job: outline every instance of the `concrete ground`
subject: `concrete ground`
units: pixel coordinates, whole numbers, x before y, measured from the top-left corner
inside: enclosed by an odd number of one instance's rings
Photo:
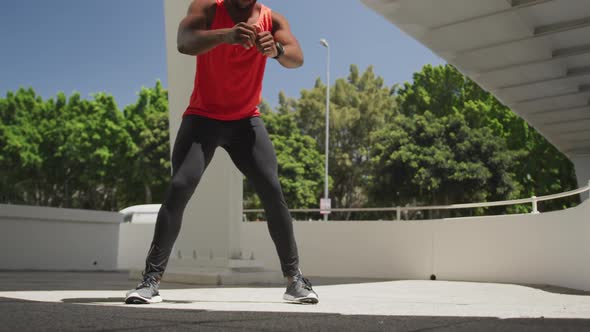
[[[590,297],[588,293],[552,287],[537,287],[503,284],[435,281],[388,281],[311,279],[320,297],[319,305],[298,305],[285,303],[281,299],[284,289],[277,287],[206,287],[162,283],[161,292],[165,302],[155,305],[123,305],[125,290],[135,285],[136,281],[129,281],[126,273],[24,272],[0,272],[0,331],[176,331],[180,330],[217,331],[237,330],[250,331],[291,331],[300,330],[323,331],[579,331],[590,330]]]

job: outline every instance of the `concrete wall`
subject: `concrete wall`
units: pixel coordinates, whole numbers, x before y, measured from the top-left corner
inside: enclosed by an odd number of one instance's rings
[[[123,215],[118,213],[93,211],[11,205],[0,205],[0,269],[65,270],[117,270],[117,259],[119,231],[119,226],[123,219]]]
[[[143,271],[145,261],[154,232],[155,224],[139,223],[135,224],[131,223],[124,223],[120,225],[120,230],[118,244],[118,268],[122,270],[128,270]]]
[[[590,290],[590,267],[587,263],[590,252],[590,200],[578,207],[564,211],[541,214],[423,221],[377,222],[295,222],[296,236],[300,250],[302,271],[311,276],[376,277],[398,279],[427,279],[434,273],[439,280],[458,280],[546,284]],[[278,260],[265,223],[243,223],[242,242],[245,251],[254,253],[255,258],[263,261],[266,267],[278,271]]]
[[[590,254],[590,200],[577,207],[564,211],[534,215],[522,215],[425,221],[299,222],[294,223],[301,256],[301,269],[310,276],[326,276],[407,279],[427,279],[434,273],[439,280],[457,280],[546,284],[590,290],[590,267],[586,262]],[[121,223],[122,215],[117,213],[4,205],[0,205],[0,269],[89,270],[142,269],[149,244],[153,235],[154,224],[137,224]],[[243,253],[249,257],[251,253],[270,270],[280,270],[275,250],[264,221],[240,224]]]

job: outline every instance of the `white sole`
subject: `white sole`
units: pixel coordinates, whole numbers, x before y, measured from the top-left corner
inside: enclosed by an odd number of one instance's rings
[[[283,296],[283,299],[290,302],[293,302],[305,304],[317,304],[319,301],[317,295],[313,294],[313,293],[308,296],[304,297],[295,297],[285,293]]]
[[[128,294],[125,300],[126,305],[127,304],[148,304],[159,303],[163,301],[161,296],[159,295],[153,297],[149,299],[141,296],[136,292],[131,292],[133,293]]]

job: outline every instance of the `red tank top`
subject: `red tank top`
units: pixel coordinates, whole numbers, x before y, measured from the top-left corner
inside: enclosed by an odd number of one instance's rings
[[[240,45],[222,44],[206,53],[197,56],[197,65],[194,89],[191,98],[190,103],[183,115],[194,114],[219,120],[235,120],[260,115],[258,107],[261,101],[262,84],[267,58],[258,51],[255,46],[248,50]],[[211,30],[227,28],[232,28],[235,24],[229,15],[223,0],[216,0],[217,6],[214,19],[211,26]],[[262,4],[257,25],[261,31],[272,31],[272,21],[271,10]]]

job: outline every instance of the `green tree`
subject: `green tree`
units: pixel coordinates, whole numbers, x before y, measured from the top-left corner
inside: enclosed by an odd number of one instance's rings
[[[0,117],[2,121],[0,125],[0,190],[3,202],[18,204],[38,204],[40,197],[35,177],[38,176],[44,159],[39,150],[39,145],[43,138],[36,125],[35,114],[42,113],[45,106],[42,99],[36,95],[33,89],[21,89],[15,92],[8,92],[5,98],[0,99]]]
[[[432,196],[415,196],[421,203],[440,204],[450,199],[450,203],[483,200],[494,200],[543,194],[568,190],[575,186],[575,179],[571,163],[532,128],[508,108],[503,105],[492,95],[482,89],[474,82],[449,65],[435,67],[428,65],[419,72],[414,74],[414,82],[405,84],[398,92],[399,111],[404,115],[403,121],[418,123],[425,117],[432,121],[432,126],[438,125],[447,126],[451,123],[461,123],[462,131],[471,133],[467,136],[471,140],[478,138],[497,141],[489,157],[472,150],[472,156],[476,156],[491,173],[497,175],[486,180],[486,188],[465,183],[453,190],[458,191],[462,188],[479,188],[480,192],[470,192],[467,196],[453,198]],[[394,158],[390,162],[395,163],[395,156],[383,154],[388,151],[393,153],[396,147],[382,147],[376,155],[386,159],[379,161],[382,165],[376,167],[382,171],[389,158]],[[453,161],[461,161],[460,147],[447,140],[445,144],[450,144],[452,154],[448,154],[445,158],[458,158]],[[433,183],[445,183],[444,173],[434,173]],[[396,131],[403,127],[398,118],[389,130]],[[392,191],[387,196],[382,188],[374,191],[373,196],[380,191],[382,197],[396,197]],[[381,132],[378,138],[389,144],[395,144]],[[411,126],[404,128],[416,135],[420,135]],[[497,166],[489,165],[489,161],[503,161]],[[375,178],[395,175],[376,173]],[[540,159],[540,151],[552,151]],[[409,147],[399,146],[399,149],[408,151]],[[451,128],[445,128],[445,132],[452,134]],[[408,174],[396,174],[396,176],[408,176]],[[407,156],[406,161],[415,160]],[[443,151],[441,145],[437,151]],[[417,150],[412,153],[424,153]],[[487,149],[492,148],[488,142]],[[443,178],[437,178],[440,174]]]
[[[394,93],[396,87],[386,87],[381,77],[376,76],[371,67],[361,74],[357,66],[351,65],[348,79],[337,79],[331,90],[330,110],[329,169],[333,183],[330,194],[334,207],[360,207],[368,205],[367,182],[370,177],[370,158],[374,144],[374,139],[371,133],[380,130],[395,112],[396,104]],[[326,88],[318,78],[313,89],[301,91],[301,96],[296,105],[296,116],[298,125],[304,134],[313,137],[316,141],[318,151],[324,151],[325,145],[325,109]],[[336,214],[333,218],[350,219],[350,213]],[[289,100],[284,103],[289,105]]]
[[[514,152],[508,150],[504,141],[496,139],[489,128],[474,129],[470,127],[461,112],[438,118],[432,113],[426,112],[415,116],[398,115],[382,130],[375,134],[376,145],[374,150],[373,163],[374,174],[371,183],[371,197],[374,202],[387,206],[422,205],[440,205],[513,198],[519,186],[510,170],[515,157]]]
[[[7,201],[13,203],[62,207],[69,207],[110,210],[116,208],[117,204],[115,197],[118,184],[121,178],[118,173],[124,166],[124,158],[130,154],[133,149],[132,141],[123,127],[123,116],[118,110],[113,97],[105,94],[96,94],[93,100],[82,100],[77,92],[68,99],[63,93],[45,102],[31,90],[19,89],[16,94],[8,93],[6,99],[0,101],[2,117],[6,119],[2,127],[2,163],[11,168],[3,168],[2,185],[12,187]]]
[[[136,103],[125,108],[126,130],[130,135],[136,150],[127,160],[124,173],[127,180],[121,185],[125,188],[122,197],[126,205],[145,204],[162,201],[169,181],[171,172],[168,111],[168,94],[159,80],[153,88],[142,88]]]
[[[362,207],[378,205],[437,204],[506,199],[567,191],[577,186],[572,163],[528,124],[491,95],[451,66],[426,66],[414,76],[413,82],[387,88],[370,66],[363,74],[353,64],[347,79],[337,79],[331,90],[330,156],[330,188],[334,207]],[[69,97],[62,93],[45,101],[31,89],[18,89],[0,100],[0,200],[9,203],[114,210],[128,205],[162,201],[170,173],[167,92],[158,81],[155,87],[141,90],[137,102],[120,112],[113,97],[104,93],[95,94],[92,100],[83,100],[77,92]],[[311,89],[302,91],[299,99],[288,98],[283,92],[279,96],[279,104],[275,113],[265,101],[259,106],[277,153],[280,180],[291,208],[317,208],[323,185],[326,86],[318,79]],[[540,204],[544,211],[575,205],[578,200],[573,198]],[[247,183],[245,197],[246,207],[260,207],[258,199]],[[350,214],[338,214],[334,218],[349,219]],[[512,211],[527,211],[528,207]]]

